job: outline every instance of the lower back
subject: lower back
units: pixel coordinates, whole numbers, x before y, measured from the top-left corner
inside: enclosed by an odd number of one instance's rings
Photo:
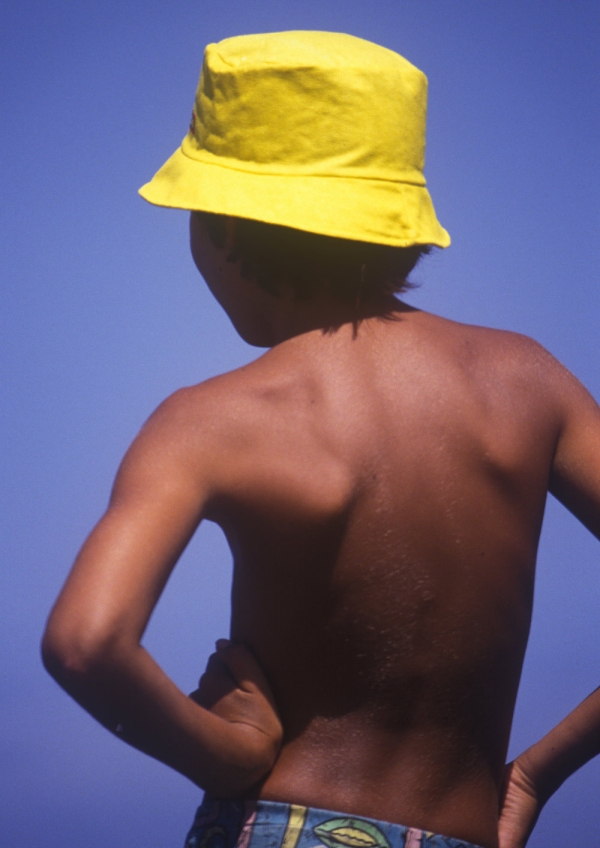
[[[447,521],[433,499],[430,503],[431,521],[418,520],[405,503],[394,521],[378,499],[365,498],[349,508],[346,520],[314,527],[261,526],[254,516],[252,535],[267,542],[237,545],[233,599],[232,636],[253,648],[271,681],[285,731],[283,751],[259,794],[265,799],[291,802],[395,822],[453,836],[490,848],[495,845],[499,788],[529,622],[534,560],[517,533],[509,546],[502,533],[487,527],[485,546],[479,532],[463,530],[461,542],[451,541]],[[468,524],[480,529],[482,516]]]
[[[308,733],[286,744],[275,767],[258,792],[260,798],[298,804],[396,823],[460,839],[485,848],[496,848],[499,801],[498,779],[468,754],[448,757],[448,729],[426,730],[408,729],[402,734],[386,734],[366,724],[357,715],[336,720],[316,720]],[[465,769],[465,760],[474,760]],[[454,772],[451,766],[454,761],[457,767]]]

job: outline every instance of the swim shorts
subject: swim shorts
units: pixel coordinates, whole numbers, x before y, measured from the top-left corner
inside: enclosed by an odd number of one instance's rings
[[[478,848],[459,839],[434,834],[423,830],[361,817],[351,816],[315,808],[269,801],[219,800],[206,796],[198,809],[194,823],[185,843],[185,848]]]

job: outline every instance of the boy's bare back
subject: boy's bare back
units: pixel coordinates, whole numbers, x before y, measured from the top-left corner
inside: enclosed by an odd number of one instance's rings
[[[461,325],[405,307],[391,319],[367,318],[354,336],[351,323],[329,333],[318,330],[291,338],[248,366],[173,397],[164,412],[194,434],[185,438],[200,470],[212,477],[205,516],[222,525],[235,556],[231,637],[252,647],[272,686],[285,731],[282,753],[259,793],[261,797],[353,812],[390,821],[405,821],[486,845],[497,839],[498,796],[531,611],[536,551],[549,479],[559,495],[568,484],[568,466],[584,448],[567,429],[576,417],[582,433],[600,414],[581,386],[536,343],[514,334]]]

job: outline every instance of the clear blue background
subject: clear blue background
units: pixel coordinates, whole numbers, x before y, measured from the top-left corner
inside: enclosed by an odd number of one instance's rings
[[[453,237],[453,247],[428,259],[416,275],[424,285],[407,299],[416,305],[459,320],[521,331],[541,341],[599,397],[599,127],[598,106],[600,6],[596,1],[450,0],[240,0],[159,2],[155,0],[4,0],[0,14],[0,170],[2,453],[0,609],[1,672],[0,702],[0,845],[45,848],[142,848],[180,845],[200,793],[184,779],[114,740],[68,699],[42,670],[37,649],[45,617],[83,538],[103,511],[119,459],[150,411],[171,391],[248,361],[257,354],[238,339],[204,287],[187,254],[187,214],[151,208],[135,192],[178,145],[187,128],[204,44],[241,33],[300,28],[345,31],[397,50],[428,74],[430,82],[427,176],[439,217]],[[515,752],[539,737],[600,682],[598,544],[561,508],[550,500],[541,546],[534,620],[512,738]],[[191,690],[215,638],[227,633],[230,556],[217,529],[203,526],[174,574],[149,629],[146,643],[182,688]],[[530,845],[534,848],[597,844],[600,833],[600,763],[591,763],[565,785],[545,810]]]

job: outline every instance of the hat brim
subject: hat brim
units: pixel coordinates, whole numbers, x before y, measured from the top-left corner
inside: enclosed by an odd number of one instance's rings
[[[334,237],[404,247],[416,244],[428,244],[444,248],[450,245],[449,233],[438,223],[429,193],[425,187],[405,182],[337,176],[311,176],[295,174],[269,174],[253,172],[192,159],[179,148],[147,184],[138,190],[140,195],[150,203],[165,207],[209,212],[262,221]]]

